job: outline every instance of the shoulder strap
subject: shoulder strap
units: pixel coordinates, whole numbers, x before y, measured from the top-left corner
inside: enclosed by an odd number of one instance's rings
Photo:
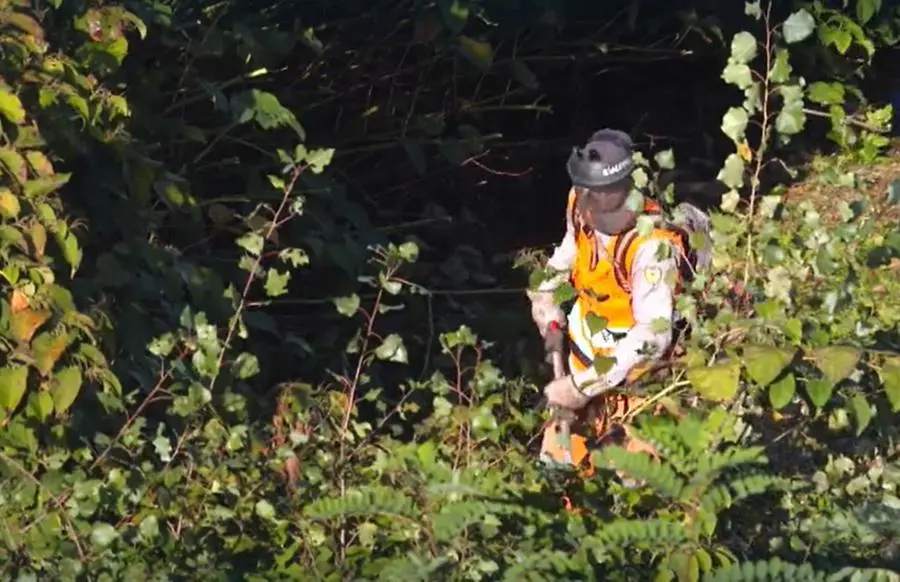
[[[617,283],[626,293],[631,293],[630,276],[630,267],[626,261],[630,248],[638,237],[639,234],[635,228],[619,235],[614,243],[612,262],[614,275]]]

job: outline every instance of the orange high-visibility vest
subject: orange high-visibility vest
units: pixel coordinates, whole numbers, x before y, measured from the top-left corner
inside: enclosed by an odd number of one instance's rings
[[[573,188],[569,195],[567,211],[575,227],[577,254],[570,281],[577,293],[577,298],[568,318],[568,333],[571,340],[570,367],[575,371],[581,371],[592,365],[596,357],[608,356],[614,351],[615,345],[635,324],[631,301],[631,270],[637,251],[647,242],[654,240],[666,240],[671,243],[675,252],[683,255],[685,251],[684,244],[680,234],[669,229],[656,228],[647,236],[640,235],[636,229],[614,236],[604,245],[594,230],[586,227],[576,214],[576,194]],[[592,333],[588,324],[592,314],[603,319],[607,328],[597,333]],[[661,214],[661,208],[655,201],[646,200],[644,210],[648,214]],[[644,370],[635,370],[638,375]]]

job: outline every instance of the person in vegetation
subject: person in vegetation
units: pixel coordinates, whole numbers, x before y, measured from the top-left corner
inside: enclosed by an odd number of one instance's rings
[[[618,422],[642,404],[639,398],[629,394],[628,387],[659,360],[665,357],[672,346],[676,319],[675,297],[685,277],[690,277],[698,262],[689,245],[690,231],[708,230],[708,217],[692,205],[679,205],[685,229],[663,219],[661,208],[656,202],[632,197],[634,163],[631,139],[626,133],[608,128],[595,132],[583,148],[574,148],[566,164],[572,184],[568,200],[565,234],[547,263],[551,276],[528,294],[533,318],[549,352],[568,351],[567,374],[550,382],[543,391],[550,407],[576,412],[577,427],[586,427],[599,444],[615,441],[629,450],[653,452],[652,446],[633,437],[628,427]],[[558,440],[553,422],[544,431],[542,457],[578,465],[589,459],[588,439],[573,431],[567,449]],[[554,291],[568,281],[577,294],[567,318],[554,299]],[[651,222],[639,218],[647,215]]]

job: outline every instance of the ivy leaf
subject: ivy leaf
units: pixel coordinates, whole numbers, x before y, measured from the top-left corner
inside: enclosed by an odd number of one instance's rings
[[[885,390],[886,396],[894,412],[900,411],[900,356],[896,356],[886,359],[881,368],[879,374]]]
[[[852,396],[850,400],[850,408],[856,422],[856,436],[860,436],[870,423],[874,415],[870,404],[863,395],[857,393]]]
[[[762,387],[766,387],[774,381],[791,362],[794,356],[792,351],[770,346],[751,345],[743,348],[743,361],[750,379]]]
[[[375,355],[378,359],[390,361],[404,364],[408,362],[408,354],[402,338],[397,334],[390,334],[385,338],[380,346],[374,350]]]
[[[822,409],[829,400],[833,392],[834,384],[822,379],[812,379],[806,382],[806,391],[809,396],[811,401],[817,408]]]
[[[754,59],[758,53],[758,46],[756,38],[750,33],[745,31],[741,31],[734,35],[731,44],[731,60],[735,63],[745,65]]]
[[[356,293],[349,296],[335,298],[332,300],[338,312],[345,317],[353,317],[357,312],[360,305],[360,298]]]
[[[745,135],[745,131],[749,121],[749,116],[746,110],[740,107],[731,107],[724,115],[722,120],[721,127],[723,133],[736,143],[742,141]]]
[[[55,374],[50,392],[52,399],[54,408],[57,414],[61,414],[67,411],[74,402],[80,391],[83,382],[82,371],[76,366],[67,366]]]
[[[283,273],[273,268],[268,268],[264,288],[267,296],[272,297],[277,297],[286,294],[288,291],[288,283],[291,277],[291,273],[287,271]]]
[[[837,384],[852,374],[860,360],[862,354],[859,349],[847,346],[827,346],[829,347],[818,348],[812,351],[812,356],[816,365],[821,371],[826,379],[833,386]]]
[[[12,411],[19,405],[25,393],[27,387],[28,373],[28,367],[21,365],[8,365],[0,368],[0,407],[7,411]]]
[[[717,364],[707,367],[688,369],[687,377],[696,392],[707,399],[715,401],[731,401],[737,394],[739,387],[741,368],[740,361],[731,361]]]
[[[486,72],[491,68],[494,58],[494,52],[492,47],[488,42],[476,40],[462,34],[459,38],[459,49],[461,54],[468,60],[482,71]]]
[[[788,405],[792,401],[796,391],[796,381],[793,374],[788,374],[777,380],[770,385],[768,395],[770,403],[775,410],[779,410]]]
[[[815,21],[812,15],[806,9],[800,9],[789,16],[783,24],[782,32],[785,40],[788,44],[792,44],[803,41],[812,33],[815,28]]]
[[[19,97],[13,93],[5,89],[0,89],[0,114],[11,122],[18,125],[24,123],[26,113]]]

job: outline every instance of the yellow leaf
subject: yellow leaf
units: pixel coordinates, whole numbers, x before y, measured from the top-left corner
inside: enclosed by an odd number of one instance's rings
[[[32,249],[37,259],[42,259],[44,255],[47,241],[47,232],[45,227],[39,222],[34,222],[29,229],[29,235],[31,239]]]
[[[13,149],[8,147],[0,147],[0,162],[10,174],[15,178],[18,183],[24,183],[28,178],[28,172],[26,162],[24,158],[19,153]]]
[[[737,394],[740,383],[741,364],[737,361],[727,361],[710,366],[688,369],[686,374],[695,391],[704,398],[715,401],[731,401]]]
[[[2,187],[4,188],[0,188],[0,216],[7,218],[13,218],[17,217],[21,210],[21,206],[17,196],[8,188]]]
[[[25,155],[30,165],[39,176],[44,177],[54,176],[54,168],[51,162],[44,153],[38,150],[28,150]]]
[[[29,341],[35,333],[51,316],[51,312],[46,310],[39,310],[25,309],[11,315],[10,320],[10,325],[13,337],[17,340],[24,343]]]
[[[737,152],[740,157],[746,162],[752,161],[753,156],[753,152],[746,141],[743,141],[737,145]]]
[[[35,361],[35,366],[44,377],[48,376],[56,364],[70,344],[71,338],[68,334],[64,333],[60,334],[53,334],[48,332],[44,332],[37,336],[32,343],[32,351]]]
[[[25,111],[20,100],[17,95],[4,88],[0,88],[0,113],[11,122],[18,125],[24,123],[25,119]]]
[[[8,12],[4,17],[5,23],[14,26],[23,32],[38,39],[44,39],[44,31],[39,24],[34,18],[23,13],[15,12]]]
[[[757,345],[750,345],[743,348],[743,361],[750,379],[762,387],[766,387],[778,378],[781,373],[791,362],[795,355],[794,351],[771,346]]]
[[[488,42],[476,40],[462,34],[459,38],[461,54],[476,66],[483,71],[489,70],[493,63],[494,55],[493,48]]]

